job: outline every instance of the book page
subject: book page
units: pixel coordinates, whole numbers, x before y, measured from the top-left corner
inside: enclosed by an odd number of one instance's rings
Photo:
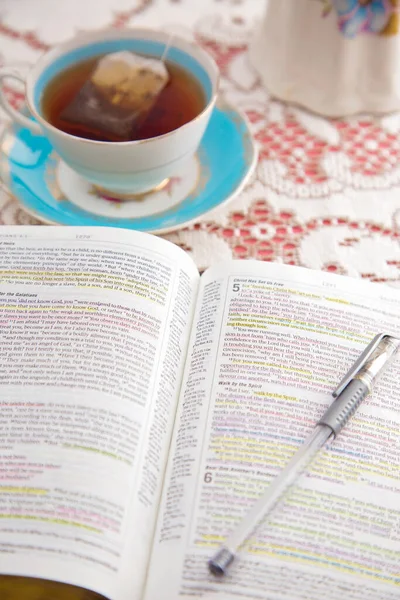
[[[111,600],[135,600],[141,596],[175,413],[199,276],[194,264],[181,249],[153,236],[116,229],[90,228],[2,227],[0,233],[0,573],[54,579],[92,590]]]
[[[244,262],[209,269],[202,278],[160,514],[145,600],[157,600],[161,596],[166,600],[178,598],[292,600],[394,600],[399,598],[400,496],[400,357],[389,367],[374,390],[336,440],[328,444],[244,546],[225,577],[220,579],[208,573],[207,561],[301,445],[333,399],[331,393],[364,348],[378,332],[400,335],[400,292],[381,285],[281,265]]]

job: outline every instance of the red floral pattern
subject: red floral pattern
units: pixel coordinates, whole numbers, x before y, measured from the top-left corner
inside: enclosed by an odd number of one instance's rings
[[[286,176],[295,183],[304,184],[318,183],[327,181],[328,177],[322,168],[321,161],[327,151],[338,151],[338,146],[331,146],[326,142],[309,133],[293,116],[287,115],[283,123],[267,123],[263,129],[257,132],[255,138],[261,145],[260,159],[277,160],[286,167]]]
[[[336,126],[340,133],[341,147],[346,155],[351,159],[351,169],[353,173],[359,173],[365,176],[382,175],[396,168],[400,161],[400,146],[398,134],[391,133],[384,130],[371,120],[360,119],[354,123],[348,123],[344,121],[337,122]]]
[[[400,227],[386,228],[376,222],[358,222],[345,217],[338,217],[314,218],[305,223],[300,222],[293,212],[283,211],[276,213],[264,198],[253,202],[247,214],[236,212],[231,214],[227,225],[223,227],[217,226],[213,222],[195,225],[195,229],[202,229],[225,239],[231,248],[234,259],[254,259],[266,261],[277,261],[292,265],[307,266],[302,259],[299,252],[302,241],[313,231],[340,228],[347,228],[353,233],[338,243],[342,246],[355,246],[360,243],[361,238],[388,238],[398,245],[400,238]],[[329,262],[323,265],[323,270],[343,274],[347,274],[346,267],[338,262]],[[381,277],[375,273],[366,271],[360,273],[361,277],[373,281],[388,281],[388,278]],[[397,268],[397,275],[390,279],[395,282],[400,276],[400,260],[394,257],[387,260],[388,265]]]
[[[329,176],[323,168],[323,160],[328,153],[341,152],[347,156],[350,162],[350,172],[354,174],[358,173],[366,177],[370,176],[383,175],[397,168],[400,162],[400,149],[399,136],[385,130],[372,120],[362,119],[353,122],[339,121],[332,120],[332,127],[337,129],[340,141],[338,144],[330,144],[309,132],[289,113],[282,123],[268,123],[256,133],[255,138],[261,145],[260,159],[276,160],[286,167],[286,177],[295,183],[308,185],[329,181]],[[252,122],[256,122],[258,114],[250,111],[248,115]]]

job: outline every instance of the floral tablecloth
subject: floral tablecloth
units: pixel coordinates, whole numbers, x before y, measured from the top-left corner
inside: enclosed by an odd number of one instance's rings
[[[79,32],[107,26],[122,27],[139,26],[156,27],[194,39],[214,56],[222,72],[221,95],[246,113],[259,148],[259,160],[255,173],[246,188],[228,205],[207,215],[206,219],[187,228],[165,236],[191,253],[200,269],[225,258],[253,258],[299,265],[384,282],[400,288],[400,114],[377,119],[366,116],[344,120],[326,120],[290,106],[286,106],[267,95],[248,59],[247,45],[264,9],[262,0],[79,0],[2,0],[0,4],[0,64],[32,63],[48,48]],[[35,223],[3,189],[0,193],[0,224]],[[15,103],[20,100],[19,91],[8,90]],[[5,115],[0,112],[0,125],[5,122]]]

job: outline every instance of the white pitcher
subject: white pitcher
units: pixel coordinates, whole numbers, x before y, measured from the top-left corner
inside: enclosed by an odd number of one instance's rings
[[[341,116],[364,112],[381,114],[400,110],[400,67],[399,0],[269,0],[261,25],[250,47],[250,58],[266,86],[272,95],[286,101],[296,103],[325,116]]]

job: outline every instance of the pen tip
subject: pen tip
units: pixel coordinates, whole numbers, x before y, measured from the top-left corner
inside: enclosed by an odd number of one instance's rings
[[[220,577],[224,575],[225,573],[224,569],[217,563],[213,560],[210,560],[208,563],[209,571],[214,575]]]
[[[211,573],[217,577],[221,577],[225,575],[229,566],[234,559],[234,555],[228,548],[222,547],[214,556],[213,558],[208,561],[208,566]]]

